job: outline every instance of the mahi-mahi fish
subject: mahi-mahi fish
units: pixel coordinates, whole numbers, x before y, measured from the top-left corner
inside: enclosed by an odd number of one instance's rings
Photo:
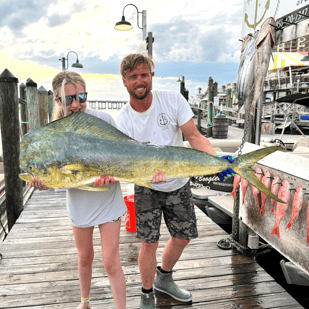
[[[147,143],[141,143],[129,137],[108,123],[96,117],[83,112],[76,112],[66,117],[49,123],[39,128],[32,130],[22,138],[20,149],[20,167],[27,173],[19,175],[21,179],[31,183],[32,177],[37,177],[49,188],[87,188],[91,190],[91,184],[102,174],[115,176],[115,180],[120,180],[137,184],[151,189],[151,180],[156,171],[161,170],[164,174],[166,179],[200,176],[218,173],[230,167],[238,174],[272,198],[281,201],[278,197],[273,195],[256,177],[250,167],[257,161],[281,148],[277,146],[263,148],[240,156],[231,163],[227,160],[206,153],[198,150],[183,147],[165,146],[158,146]]]

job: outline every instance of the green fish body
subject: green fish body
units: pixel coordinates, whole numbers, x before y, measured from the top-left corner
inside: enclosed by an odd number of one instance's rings
[[[281,149],[280,147],[268,147],[240,156],[232,164],[227,160],[191,148],[168,146],[158,146],[147,143],[141,143],[129,137],[106,122],[94,116],[81,112],[77,112],[33,130],[24,136],[21,142],[20,153],[20,167],[27,173],[19,175],[21,179],[30,182],[33,177],[38,177],[49,188],[81,188],[91,190],[97,190],[93,185],[94,180],[100,175],[113,175],[115,179],[133,183],[151,188],[150,184],[152,177],[156,171],[161,170],[164,174],[166,179],[208,175],[218,173],[230,167],[238,174],[258,188],[268,196],[281,201],[274,195],[259,181],[250,168],[256,162],[269,154]]]

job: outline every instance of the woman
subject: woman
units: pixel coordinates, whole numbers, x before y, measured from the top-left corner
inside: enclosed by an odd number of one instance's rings
[[[109,279],[114,300],[117,309],[124,309],[126,296],[124,274],[120,263],[119,252],[119,241],[121,218],[124,214],[126,210],[123,199],[119,182],[115,182],[113,176],[97,176],[101,177],[95,181],[94,186],[105,186],[110,189],[106,191],[87,191],[75,189],[68,189],[66,194],[67,206],[69,217],[72,227],[78,254],[78,268],[81,296],[81,303],[77,309],[90,308],[89,295],[91,283],[92,269],[92,263],[94,254],[92,237],[94,226],[98,225],[100,233],[103,259],[103,264]],[[63,71],[54,77],[52,83],[54,98],[57,108],[55,109],[56,119],[63,117],[77,111],[82,111],[91,114],[100,118],[115,126],[115,122],[110,115],[102,111],[87,109],[86,102],[87,98],[86,85],[84,80],[78,73],[71,71]],[[42,190],[49,189],[37,178],[33,178],[31,185],[36,188]]]

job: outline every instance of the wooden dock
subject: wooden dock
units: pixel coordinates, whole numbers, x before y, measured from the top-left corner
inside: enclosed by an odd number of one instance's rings
[[[39,309],[74,309],[78,306],[80,297],[79,288],[76,250],[71,227],[68,221],[65,203],[65,192],[49,191],[36,191],[26,205],[25,209],[6,239],[0,246],[0,252],[2,256],[0,260],[0,308]],[[188,245],[176,266],[174,276],[175,281],[181,286],[189,289],[193,295],[193,304],[184,304],[176,301],[164,294],[156,292],[156,308],[210,308],[214,309],[239,308],[303,308],[269,275],[255,262],[254,258],[245,257],[232,250],[222,250],[217,247],[216,242],[228,236],[225,232],[196,207],[198,222],[199,237]],[[134,234],[126,231],[123,220],[121,229],[120,248],[120,255],[126,279],[127,293],[127,308],[139,308],[140,294],[141,287],[138,266],[138,259],[139,243]],[[115,308],[108,280],[102,264],[99,233],[96,227],[94,234],[95,255],[93,265],[93,275],[91,291],[91,309],[110,309]],[[161,254],[165,243],[169,236],[163,222],[161,233],[161,240],[158,250],[158,263],[161,263]],[[124,196],[128,192],[126,184],[122,184]]]

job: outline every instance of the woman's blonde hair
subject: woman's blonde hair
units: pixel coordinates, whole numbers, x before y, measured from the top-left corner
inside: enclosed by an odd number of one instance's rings
[[[59,104],[54,104],[53,119],[58,119],[63,117],[67,115],[66,109],[65,98],[64,86],[67,84],[74,84],[76,89],[78,83],[84,87],[84,91],[86,91],[86,84],[83,78],[77,73],[73,71],[70,71],[66,70],[59,73],[53,78],[52,83],[53,94],[54,98],[61,97],[61,106],[57,105]],[[77,95],[77,100],[79,100],[79,98]]]
[[[141,54],[139,53],[134,53],[127,55],[122,61],[120,65],[120,72],[123,78],[125,78],[126,71],[127,72],[129,72],[135,69],[138,65],[143,63],[146,64],[149,68],[149,70],[152,74],[154,71],[154,63],[150,56]]]

